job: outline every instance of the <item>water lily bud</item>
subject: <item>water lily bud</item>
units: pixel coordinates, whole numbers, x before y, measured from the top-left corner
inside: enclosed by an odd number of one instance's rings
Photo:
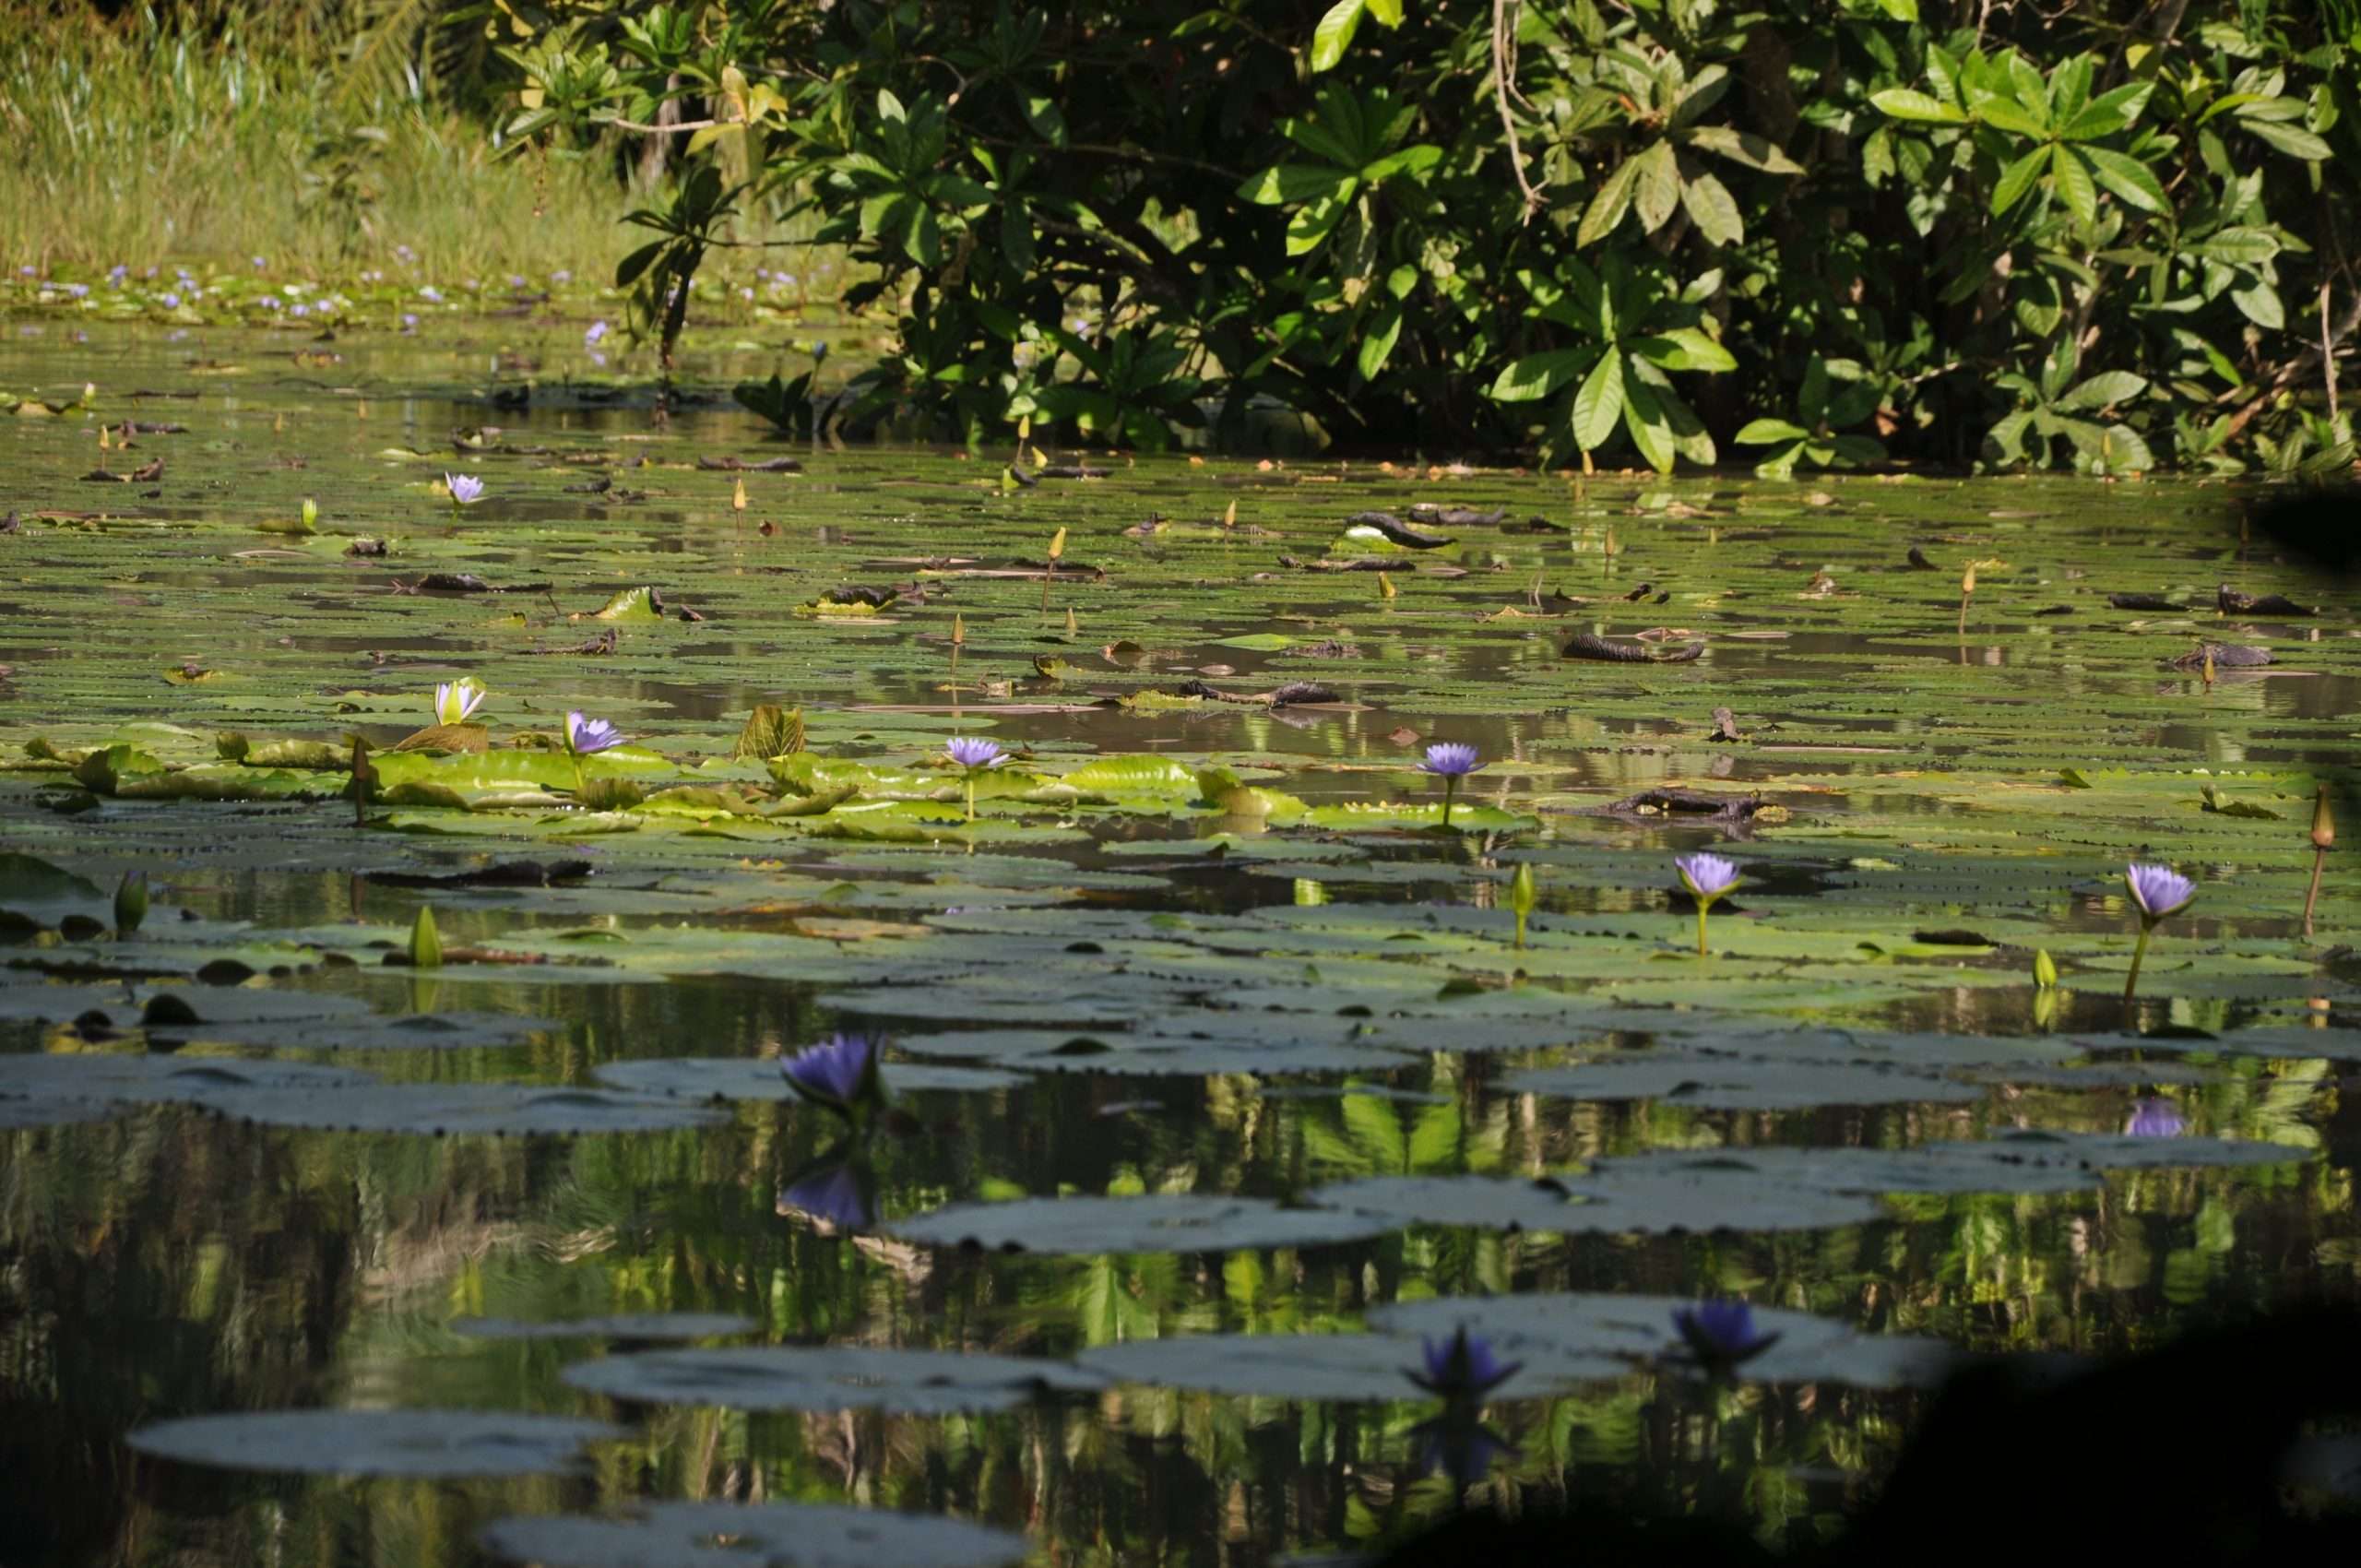
[[[1522,861],[1518,865],[1510,882],[1510,904],[1513,911],[1520,915],[1529,914],[1536,905],[1536,887],[1531,861]]]
[[[2323,850],[2332,848],[2335,840],[2335,829],[2327,784],[2318,786],[2315,809],[2310,833],[2311,841],[2317,849]]]
[[[2045,949],[2038,949],[2032,968],[2036,987],[2046,990],[2055,988],[2058,982],[2058,970],[2051,955]]]
[[[443,951],[431,907],[421,906],[417,912],[409,944],[409,958],[412,968],[436,968],[442,966]]]
[[[143,870],[125,873],[113,896],[113,912],[115,927],[119,935],[128,935],[138,931],[148,909],[149,898],[147,874]]]
[[[306,497],[302,504],[301,516],[305,529],[310,529],[316,526],[318,508],[316,502],[314,498]]]
[[[1972,596],[1975,590],[1976,583],[1975,566],[1972,562],[1965,569],[1962,581],[1962,591],[1964,596]]]

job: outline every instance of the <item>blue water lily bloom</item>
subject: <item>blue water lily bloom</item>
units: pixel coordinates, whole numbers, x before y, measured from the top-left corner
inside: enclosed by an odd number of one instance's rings
[[[595,321],[585,330],[584,342],[586,349],[596,347],[609,333],[609,325],[603,318]]]
[[[444,477],[446,489],[455,506],[473,504],[483,495],[485,487],[481,480],[472,476],[446,472]]]
[[[1445,797],[1442,817],[1442,826],[1449,827],[1459,779],[1483,767],[1477,747],[1460,742],[1435,742],[1427,747],[1421,770],[1442,778],[1445,786]]]
[[[437,723],[447,726],[463,724],[469,720],[482,704],[488,695],[485,688],[471,677],[464,677],[457,682],[439,683],[435,690],[434,705]]]
[[[970,824],[976,820],[976,779],[979,775],[1004,764],[1010,759],[997,742],[979,737],[958,737],[948,742],[945,749],[952,760],[966,771],[966,817]]]
[[[577,757],[603,752],[621,744],[624,738],[612,723],[602,719],[593,719],[579,710],[572,710],[567,714],[566,750]]]
[[[780,1069],[790,1088],[802,1099],[830,1111],[858,1125],[884,1103],[885,1093],[880,1071],[882,1041],[874,1037],[839,1033],[781,1062]]]
[[[2125,1134],[2137,1137],[2167,1138],[2179,1136],[2187,1128],[2187,1121],[2174,1101],[2161,1097],[2152,1096],[2138,1099],[2124,1127]]]
[[[1491,1391],[1521,1371],[1523,1362],[1501,1363],[1484,1336],[1470,1334],[1463,1324],[1450,1339],[1439,1342],[1430,1337],[1422,1337],[1423,1372],[1414,1370],[1406,1373],[1415,1384],[1445,1400],[1462,1404],[1477,1404]]]
[[[1750,1305],[1738,1300],[1708,1300],[1693,1307],[1677,1308],[1672,1314],[1674,1325],[1696,1363],[1712,1372],[1725,1373],[1767,1350],[1782,1336],[1776,1332],[1766,1334],[1757,1332]]]
[[[1738,864],[1721,856],[1702,852],[1676,858],[1676,873],[1682,886],[1696,902],[1698,927],[1698,950],[1700,956],[1707,956],[1707,917],[1712,905],[1737,885],[1741,878]]]
[[[2134,1000],[2139,975],[2153,931],[2165,920],[2185,909],[2195,898],[2196,884],[2167,866],[2133,862],[2127,865],[2123,879],[2140,912],[2141,926],[2123,995],[2127,1008]]]

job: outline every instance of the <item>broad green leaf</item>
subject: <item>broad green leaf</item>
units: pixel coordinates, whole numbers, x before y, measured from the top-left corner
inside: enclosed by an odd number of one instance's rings
[[[1673,434],[1653,392],[1644,382],[1635,378],[1626,383],[1623,411],[1626,428],[1642,457],[1660,472],[1670,472],[1677,455]]]
[[[1798,441],[1808,438],[1810,433],[1799,426],[1776,418],[1759,418],[1743,426],[1733,438],[1739,445],[1765,445],[1787,441]]]
[[[2094,466],[2109,473],[2146,471],[2154,467],[2153,457],[2144,441],[2137,433],[2123,425],[2109,426],[2103,434],[2098,445],[2090,455]]]
[[[2016,134],[2047,138],[2049,127],[2034,111],[2011,99],[1994,96],[1975,104],[1974,112],[1975,118],[1997,128]]]
[[[2130,372],[2115,371],[2097,374],[2082,381],[2056,401],[2053,406],[2063,412],[2093,411],[2136,398],[2148,387],[2147,379]]]
[[[2244,226],[2236,226],[2223,229],[2203,239],[2189,243],[2185,249],[2201,258],[2236,265],[2256,265],[2272,260],[2283,248],[2280,239],[2268,230]]]
[[[2242,116],[2239,123],[2245,129],[2284,153],[2308,161],[2321,161],[2331,157],[2331,146],[2319,136],[2295,125]]]
[[[1680,182],[1674,148],[1669,141],[1658,141],[1636,160],[1638,172],[1632,205],[1644,232],[1653,233],[1668,220],[1679,202]]]
[[[2283,302],[2275,288],[2266,280],[2256,279],[2246,287],[2231,291],[2231,299],[2240,311],[2257,326],[2272,330],[2283,330],[2287,323]]]
[[[1612,435],[1618,419],[1621,416],[1625,398],[1621,352],[1610,349],[1600,360],[1575,396],[1572,413],[1572,426],[1578,445],[1586,451],[1599,447]]]
[[[1553,350],[1520,358],[1502,368],[1488,395],[1499,401],[1528,401],[1548,397],[1579,377],[1597,354],[1597,350]]]
[[[1401,149],[1371,162],[1360,171],[1361,179],[1373,184],[1398,173],[1420,174],[1435,167],[1443,158],[1443,148],[1430,144],[1420,144]]]
[[[1742,243],[1744,236],[1743,223],[1734,198],[1721,182],[1710,172],[1701,172],[1681,184],[1681,197],[1684,208],[1701,233],[1716,245],[1734,245]]]
[[[2099,183],[2129,205],[2152,213],[2164,213],[2170,208],[2162,185],[2145,165],[2127,155],[2105,148],[2086,147],[2078,149],[2092,166]]]
[[[1627,340],[1631,351],[1648,362],[1670,371],[1726,372],[1737,369],[1737,362],[1725,347],[1699,328],[1680,327]]]
[[[1631,204],[1633,187],[1639,173],[1639,159],[1626,160],[1600,188],[1584,212],[1577,229],[1575,243],[1577,246],[1586,246],[1605,238],[1618,226]]]
[[[1333,167],[1295,164],[1281,164],[1271,167],[1241,183],[1236,190],[1240,198],[1257,205],[1283,205],[1310,200],[1326,195],[1344,194],[1352,177]]]
[[[2004,215],[2020,201],[2047,166],[2050,148],[2041,145],[2010,164],[1995,185],[1991,199],[1991,211],[1996,216]]]
[[[2096,192],[2089,168],[2075,150],[2061,144],[2050,147],[2052,167],[2059,196],[2078,219],[2087,223],[2094,220],[2096,213]]]
[[[1681,138],[1687,146],[1714,154],[1764,172],[1792,175],[1804,173],[1803,166],[1785,153],[1776,144],[1757,134],[1719,125],[1696,127],[1684,133]]]
[[[1369,15],[1389,29],[1398,28],[1402,24],[1404,14],[1404,0],[1366,0]]]
[[[1316,248],[1336,227],[1350,209],[1350,195],[1358,186],[1358,179],[1348,178],[1340,186],[1337,193],[1316,200],[1296,210],[1290,219],[1287,232],[1287,254],[1291,256],[1304,254]]]
[[[1327,71],[1336,65],[1348,46],[1368,7],[1368,0],[1337,0],[1335,4],[1323,15],[1315,29],[1310,57],[1311,68],[1314,74]]]
[[[1397,301],[1375,312],[1364,332],[1357,352],[1357,368],[1364,380],[1372,380],[1382,372],[1398,339],[1403,323],[1403,308]]]
[[[1892,89],[1870,94],[1871,104],[1892,118],[1922,123],[1962,123],[1968,117],[1956,109],[1923,92],[1906,89]]]

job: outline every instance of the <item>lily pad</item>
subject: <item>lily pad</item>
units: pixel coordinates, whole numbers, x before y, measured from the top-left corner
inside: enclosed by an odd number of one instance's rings
[[[346,1132],[445,1134],[559,1135],[674,1130],[711,1125],[725,1119],[725,1113],[707,1107],[591,1089],[504,1084],[373,1084],[337,1089],[264,1087],[207,1097],[202,1103],[221,1114],[253,1123]]]
[[[1380,1219],[1334,1208],[1287,1208],[1266,1199],[1187,1194],[1123,1197],[1084,1195],[955,1205],[891,1224],[888,1229],[897,1239],[923,1245],[1062,1254],[1134,1253],[1217,1253],[1316,1247],[1358,1241],[1382,1234],[1389,1227]]]
[[[919,1416],[1011,1409],[1055,1393],[1086,1392],[1100,1387],[1100,1380],[1062,1361],[1024,1359],[986,1352],[856,1346],[722,1348],[630,1352],[576,1363],[561,1373],[569,1387],[630,1403],[824,1412],[863,1408]]]
[[[636,1094],[698,1100],[775,1101],[796,1099],[776,1058],[671,1058],[629,1060],[600,1064],[595,1074],[602,1083]],[[1023,1075],[985,1069],[895,1062],[884,1065],[881,1075],[893,1092],[979,1092],[1018,1087],[1028,1081]]]
[[[172,1420],[136,1429],[125,1440],[131,1448],[155,1457],[206,1467],[279,1473],[465,1479],[562,1472],[582,1469],[578,1453],[586,1444],[623,1439],[625,1431],[596,1420],[518,1413],[431,1409],[238,1412]]]
[[[1249,1397],[1340,1402],[1427,1400],[1432,1396],[1411,1382],[1408,1372],[1425,1369],[1417,1338],[1370,1334],[1274,1334],[1270,1335],[1192,1335],[1145,1339],[1091,1348],[1078,1354],[1075,1363],[1117,1384],[1134,1384]],[[1602,1356],[1573,1373],[1562,1359],[1545,1369],[1530,1363],[1489,1397],[1509,1400],[1543,1395],[1579,1378],[1613,1379],[1629,1369]]]
[[[1032,1549],[1025,1537],[978,1524],[937,1516],[823,1503],[658,1503],[617,1520],[562,1515],[507,1517],[486,1527],[477,1538],[483,1550],[496,1559],[563,1568],[747,1568],[751,1563],[793,1568],[999,1568],[1022,1562]]]
[[[447,1324],[453,1332],[467,1337],[492,1339],[550,1339],[580,1338],[622,1341],[692,1340],[729,1336],[753,1332],[757,1326],[752,1320],[730,1314],[690,1313],[647,1313],[553,1320],[523,1320],[492,1317],[462,1317]]]

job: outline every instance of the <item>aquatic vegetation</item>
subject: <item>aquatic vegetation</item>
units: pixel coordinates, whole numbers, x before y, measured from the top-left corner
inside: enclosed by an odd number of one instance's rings
[[[471,677],[464,677],[457,682],[438,683],[434,696],[434,711],[437,723],[444,726],[461,725],[471,719],[488,695],[484,687]]]
[[[148,874],[143,869],[124,873],[113,895],[113,926],[119,935],[136,935],[145,920],[149,907],[149,889]]]
[[[881,1068],[882,1041],[873,1036],[840,1033],[780,1061],[779,1070],[791,1089],[801,1099],[842,1117],[856,1128],[865,1128],[887,1101]]]
[[[967,820],[972,823],[976,819],[975,794],[978,776],[1002,766],[1009,760],[999,744],[988,739],[958,736],[946,742],[945,750],[951,760],[965,772]]]
[[[444,477],[444,484],[452,506],[454,520],[458,517],[460,508],[479,502],[486,492],[482,481],[473,476],[446,472]]]
[[[1714,903],[1733,888],[1741,878],[1737,863],[1717,855],[1702,852],[1677,858],[1675,864],[1679,883],[1696,903],[1698,934],[1697,948],[1700,956],[1707,956],[1707,917]]]
[[[2140,932],[2127,978],[2123,999],[2128,1005],[2132,1002],[2151,935],[2165,920],[2183,910],[2195,899],[2196,884],[2169,867],[2134,861],[2126,868],[2123,880],[2136,905],[2140,921]]]

